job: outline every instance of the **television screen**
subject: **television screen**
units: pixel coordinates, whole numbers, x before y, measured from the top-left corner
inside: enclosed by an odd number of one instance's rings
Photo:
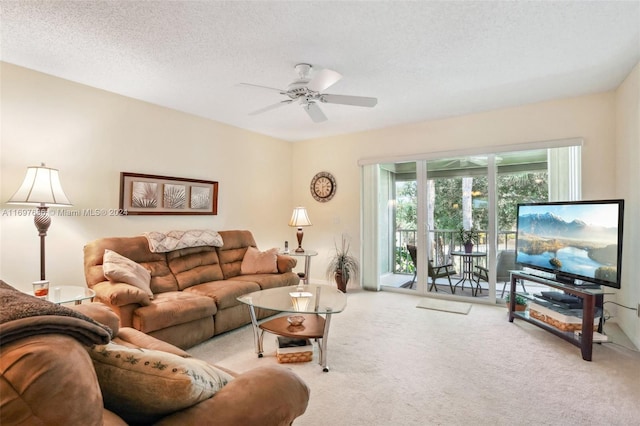
[[[576,285],[585,284],[594,284],[620,288],[624,200],[603,200],[597,201],[531,203],[519,204],[517,212],[516,263],[523,266],[555,274],[556,280]]]

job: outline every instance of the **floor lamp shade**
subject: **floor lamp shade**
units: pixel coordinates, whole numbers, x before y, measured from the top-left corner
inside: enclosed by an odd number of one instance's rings
[[[52,206],[57,207],[65,207],[72,206],[63,190],[61,184],[58,170],[46,167],[43,163],[41,166],[36,166],[28,167],[26,175],[22,184],[16,192],[6,203],[11,204],[37,205],[38,210],[34,217],[34,222],[40,237],[40,264],[41,268],[40,279],[45,281],[45,239],[51,220],[48,211],[48,207]]]
[[[46,167],[42,164],[41,166],[36,166],[28,167],[26,175],[21,186],[7,203],[18,204],[44,204],[47,206],[72,206],[63,190],[60,181],[58,170]]]
[[[297,227],[297,235],[298,247],[294,252],[304,252],[302,245],[303,234],[302,227],[308,226],[312,225],[309,218],[305,207],[296,207],[293,211],[292,216],[289,222],[289,226],[293,227]]]

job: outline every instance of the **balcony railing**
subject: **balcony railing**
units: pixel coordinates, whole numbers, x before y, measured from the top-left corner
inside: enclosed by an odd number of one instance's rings
[[[457,240],[458,230],[430,230],[429,234],[431,251],[428,258],[433,261],[437,265],[456,261],[450,253],[453,251],[460,251],[465,250]],[[416,244],[416,237],[417,231],[414,229],[397,229],[395,237],[396,242],[395,251],[394,273],[401,274],[412,274],[415,270],[406,247],[407,244]],[[516,231],[498,231],[498,251],[509,249],[514,250]],[[474,244],[474,251],[486,252],[488,247],[487,242],[487,231],[480,230],[478,244]]]

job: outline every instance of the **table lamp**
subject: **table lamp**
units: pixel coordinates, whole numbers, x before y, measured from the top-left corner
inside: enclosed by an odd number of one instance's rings
[[[300,253],[304,252],[302,245],[303,234],[302,227],[308,226],[312,225],[310,221],[305,207],[294,207],[293,213],[289,222],[289,226],[293,227],[297,227],[297,235],[298,247],[294,252]]]
[[[45,239],[51,220],[48,211],[48,206],[63,207],[69,207],[71,204],[64,192],[60,182],[58,170],[47,167],[42,162],[40,166],[32,166],[27,168],[27,173],[21,186],[6,204],[14,204],[37,205],[38,209],[34,217],[34,222],[40,237],[40,279],[45,281]]]

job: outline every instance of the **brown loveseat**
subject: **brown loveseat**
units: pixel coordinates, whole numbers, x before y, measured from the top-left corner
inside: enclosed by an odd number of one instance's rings
[[[146,236],[116,238],[102,238],[89,243],[84,247],[84,268],[87,285],[97,292],[95,300],[110,306],[119,317],[123,327],[131,327],[184,349],[193,346],[218,334],[237,328],[250,322],[250,315],[247,306],[237,301],[237,297],[250,292],[276,287],[298,285],[299,277],[292,271],[297,261],[290,256],[277,254],[277,273],[242,274],[243,260],[249,247],[256,247],[256,243],[250,231],[243,230],[219,231],[223,243],[221,247],[207,246],[187,247],[164,253],[151,252]],[[151,273],[150,286],[154,299],[149,298],[145,291],[131,285],[106,280],[103,267],[103,257],[107,248],[141,265]],[[275,312],[256,310],[257,318],[263,318]]]
[[[238,375],[223,371],[231,377],[213,396],[202,393],[203,375],[195,375],[194,371],[219,371],[215,367],[193,358],[180,349],[131,328],[120,328],[117,316],[105,305],[98,303],[85,304],[69,309],[38,300],[27,308],[17,306],[14,300],[21,297],[17,291],[0,282],[0,298],[5,309],[0,316],[0,425],[117,425],[138,424],[179,425],[241,425],[280,426],[289,425],[307,409],[309,389],[299,377],[286,368],[278,366],[260,367]],[[118,349],[136,354],[130,357],[115,355]],[[10,318],[6,308],[9,304],[15,308]],[[113,364],[123,371],[114,372]],[[117,336],[109,342],[111,334]]]

